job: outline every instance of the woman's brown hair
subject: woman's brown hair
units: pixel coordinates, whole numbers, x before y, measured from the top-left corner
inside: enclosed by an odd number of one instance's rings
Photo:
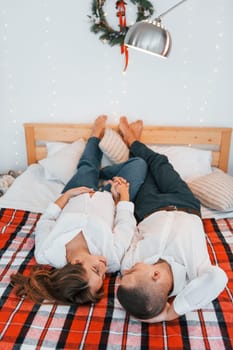
[[[29,276],[25,276],[19,272],[11,275],[11,282],[14,288],[14,291],[17,296],[27,298],[34,302],[39,304],[46,303],[55,303],[65,305],[81,305],[81,304],[97,302],[103,297],[103,287],[94,294],[91,293],[88,282],[86,271],[81,264],[71,264],[69,263],[63,267],[58,269],[54,268],[50,270],[39,266],[33,268]]]

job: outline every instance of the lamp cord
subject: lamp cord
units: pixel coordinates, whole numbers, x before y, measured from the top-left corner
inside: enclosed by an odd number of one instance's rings
[[[158,16],[158,20],[159,19],[171,11],[175,8],[177,7],[186,1],[188,0],[183,0],[179,2],[178,3],[171,7],[167,10]]]

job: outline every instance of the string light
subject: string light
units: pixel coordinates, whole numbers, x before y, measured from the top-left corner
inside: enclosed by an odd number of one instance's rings
[[[201,114],[200,123],[203,123],[206,117],[208,109],[211,105],[211,97],[213,101],[213,95],[218,87],[217,85],[222,68],[222,63],[224,60],[223,54],[225,34],[223,25],[224,23],[224,6],[219,2],[216,11],[218,18],[214,21],[215,27],[214,31],[215,39],[214,45],[212,45],[213,54],[210,62],[210,66],[206,68],[208,75],[204,81],[203,94],[199,101],[193,101],[193,95],[190,90],[192,88],[188,74],[191,69],[195,58],[192,61],[192,53],[189,46],[183,47],[183,69],[184,74],[183,85],[181,79],[181,88],[184,93],[184,102],[185,118],[193,121],[192,115],[196,116],[196,112]],[[1,22],[3,23],[1,34],[2,44],[1,57],[4,70],[6,85],[6,113],[9,117],[7,120],[14,132],[12,136],[14,147],[18,147],[19,137],[23,134],[21,123],[19,127],[16,119],[19,113],[16,103],[16,99],[18,84],[15,83],[15,75],[8,55],[11,54],[11,45],[9,45],[10,36],[9,33],[11,23],[7,18],[8,12],[3,9],[0,13],[2,15]],[[48,91],[49,101],[47,106],[49,118],[54,120],[57,115],[59,89],[57,85],[59,82],[56,78],[57,69],[56,62],[56,58],[53,54],[50,38],[50,34],[53,23],[53,16],[50,16],[48,5],[48,1],[42,0],[41,3],[44,8],[42,18],[43,27],[42,28],[44,36],[43,53],[48,69],[48,76],[49,86]],[[107,63],[105,67],[104,84],[105,82],[106,100],[113,109],[119,107],[121,100],[129,93],[126,80],[117,92],[112,82],[114,77],[110,73],[114,68],[114,64],[109,64],[110,59],[109,56],[110,49],[105,49],[104,53]],[[191,32],[193,25],[193,6],[190,6],[188,15],[186,19],[188,23],[186,37],[191,46],[190,39],[194,38]],[[21,156],[19,152],[14,153],[13,147],[13,156],[18,164]],[[116,116],[116,122],[118,122],[119,114],[115,111],[111,114]],[[121,80],[126,76],[126,72],[122,72]],[[105,12],[104,16],[107,16],[107,12]],[[134,23],[133,20],[128,23]],[[22,142],[23,138],[19,140]]]
[[[2,65],[4,68],[6,89],[7,93],[5,101],[6,109],[9,113],[8,124],[9,125],[7,137],[10,139],[8,141],[12,146],[9,151],[12,152],[13,156],[14,167],[18,168],[21,160],[22,156],[18,151],[19,146],[19,142],[21,135],[19,130],[19,126],[16,118],[17,112],[15,101],[15,86],[14,75],[12,72],[12,66],[11,61],[8,56],[9,56],[9,42],[8,44],[9,32],[10,26],[7,20],[7,12],[4,8],[1,12],[2,16],[1,21],[3,23],[2,28],[2,52],[1,50],[2,58]]]
[[[183,57],[184,55],[183,65],[185,66],[184,73],[184,82],[183,87],[184,91],[185,109],[185,117],[188,122],[192,119],[191,116],[191,98],[189,94],[189,78],[187,73],[190,68],[190,66],[192,62],[190,58],[190,48],[186,45],[183,49]],[[192,28],[192,19],[191,21],[192,13],[193,10],[192,6],[189,6],[188,11],[188,16],[186,16],[186,25],[187,29]],[[186,34],[187,36],[186,42],[188,43],[192,41],[191,40],[192,34],[191,33],[188,29]]]
[[[50,72],[50,82],[51,90],[49,94],[50,98],[50,102],[48,108],[48,115],[50,119],[54,120],[57,114],[56,112],[57,102],[57,88],[56,90],[57,79],[55,78],[55,74],[57,70],[55,63],[55,58],[51,53],[50,41],[48,35],[50,32],[51,27],[53,22],[52,15],[51,17],[47,10],[48,4],[46,0],[43,4],[44,8],[45,8],[47,13],[46,13],[44,18],[45,28],[44,30],[45,34],[45,39],[44,46],[46,50],[45,53],[48,63],[48,68]]]
[[[185,97],[185,106],[186,114],[187,118],[191,120],[190,118],[190,114],[195,112],[194,107],[197,105],[199,113],[203,115],[200,119],[200,123],[203,123],[205,119],[208,115],[207,111],[210,104],[209,100],[213,95],[215,91],[218,87],[218,76],[222,68],[223,57],[222,56],[223,48],[222,41],[224,37],[224,31],[223,25],[225,22],[225,12],[226,8],[222,2],[218,2],[219,6],[216,10],[219,16],[216,20],[215,32],[215,40],[214,45],[210,46],[209,50],[213,49],[216,53],[212,55],[212,67],[208,66],[206,69],[206,73],[208,73],[208,78],[202,83],[206,84],[206,89],[202,86],[204,93],[201,95],[199,107],[198,108],[197,101],[198,94],[194,96],[196,100],[194,104],[191,109],[191,101],[188,101],[188,97]],[[189,47],[185,47],[183,50],[184,57],[183,64],[186,70],[192,69],[191,67],[192,63],[192,59],[189,58],[190,54]],[[187,42],[191,42],[193,36],[192,32],[187,30]],[[185,94],[189,93],[189,86],[185,80],[183,87]],[[186,20],[189,25],[187,28],[188,29],[192,23],[193,15],[191,16],[187,16]],[[193,10],[192,5],[188,9],[190,15]],[[188,74],[186,78],[188,82],[189,77]]]

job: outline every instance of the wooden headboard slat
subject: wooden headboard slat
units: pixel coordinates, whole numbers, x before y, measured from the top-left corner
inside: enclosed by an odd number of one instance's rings
[[[220,150],[219,167],[221,169],[225,169],[225,171],[227,171],[229,162],[230,151],[231,139],[232,129],[227,129],[229,130],[223,130],[221,136]]]
[[[199,144],[208,145],[206,144],[213,145],[219,145],[221,138],[220,130],[218,130],[211,128],[191,128],[183,127],[175,128],[165,127],[156,129],[156,130],[152,128],[147,130],[146,126],[142,134],[142,142],[149,142],[163,144],[186,144],[192,145]],[[166,134],[166,138],[164,137]]]
[[[220,152],[218,151],[213,151],[212,154],[212,166],[217,167],[223,169],[223,168],[219,166],[220,162]],[[223,170],[226,171],[228,170]]]
[[[204,127],[191,127],[169,126],[144,126],[141,141],[147,144],[170,145],[183,145],[197,147],[212,150],[212,165],[218,167],[227,172],[230,151],[230,147],[232,128]],[[72,142],[80,138],[87,139],[91,132],[92,124],[70,124],[36,123],[24,123],[26,143],[28,164],[34,163],[46,156],[46,148],[43,142],[49,141]],[[113,129],[117,130],[117,125],[108,125]]]
[[[64,126],[66,127],[54,127],[46,128],[46,127],[36,129],[35,136],[35,140],[53,141],[68,142],[72,142],[82,137],[84,138],[88,138],[90,134],[91,130],[89,127],[84,127],[86,126],[80,127],[68,127]]]
[[[36,157],[37,161],[42,159],[46,157],[47,153],[47,149],[45,145],[41,145],[41,146],[36,147]]]
[[[27,153],[27,158],[28,164],[36,163],[37,162],[36,149],[35,133],[35,129],[33,125],[28,124],[26,127],[24,124],[25,132],[26,145]]]

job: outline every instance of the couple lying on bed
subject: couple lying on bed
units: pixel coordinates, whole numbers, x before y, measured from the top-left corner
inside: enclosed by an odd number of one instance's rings
[[[98,301],[103,295],[103,282],[106,272],[114,272],[120,270],[122,274],[117,292],[117,296],[122,306],[136,318],[148,322],[157,322],[165,320],[172,320],[190,311],[202,308],[218,296],[227,283],[227,277],[223,270],[211,264],[206,246],[205,235],[200,217],[200,204],[169,162],[166,156],[154,152],[139,141],[142,129],[142,122],[138,121],[129,125],[125,117],[121,118],[119,128],[122,136],[130,150],[131,158],[124,163],[106,167],[100,170],[100,164],[102,153],[98,146],[105,129],[106,116],[100,116],[95,121],[92,132],[77,168],[77,172],[67,184],[59,198],[49,206],[38,222],[35,232],[35,257],[38,263],[52,265],[54,269],[36,268],[28,278],[20,274],[12,275],[12,281],[17,295],[27,297],[37,303],[48,302],[76,305]],[[111,179],[102,190],[98,189],[99,178]],[[176,296],[171,304],[167,300],[172,296]]]

